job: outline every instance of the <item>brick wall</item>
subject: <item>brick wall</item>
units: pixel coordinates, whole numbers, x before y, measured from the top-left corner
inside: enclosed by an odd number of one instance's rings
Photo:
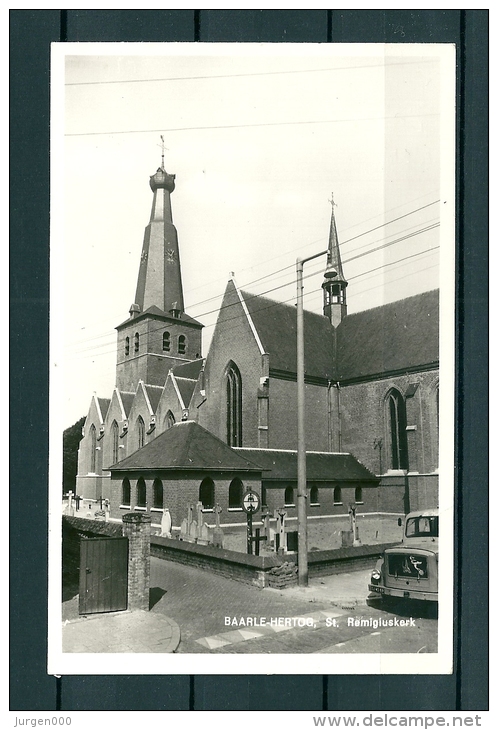
[[[297,449],[297,385],[295,381],[279,379],[272,376],[270,380],[269,393],[269,448]],[[328,415],[328,390],[326,386],[320,386],[305,383],[305,423],[306,445],[307,450],[324,451],[330,451],[329,440]]]
[[[263,370],[262,356],[234,288],[225,294],[205,366],[205,379],[206,401],[199,410],[199,423],[221,439],[226,441],[226,392],[225,371],[229,362],[233,361],[240,371],[242,382],[242,411],[243,415],[242,432],[243,446],[258,447],[258,390]]]
[[[188,504],[196,504],[199,500],[199,487],[205,477],[209,477],[214,481],[215,489],[215,503],[222,507],[221,519],[222,523],[235,522],[246,522],[246,514],[241,510],[229,510],[229,504],[228,497],[230,484],[233,478],[240,477],[245,490],[251,488],[261,494],[261,482],[259,478],[249,474],[206,472],[183,473],[179,472],[150,472],[143,475],[146,485],[146,506],[143,512],[151,515],[153,525],[161,525],[162,511],[153,510],[153,483],[156,478],[161,479],[163,486],[163,505],[170,509],[173,526],[179,527],[183,519],[187,518]],[[137,473],[129,476],[131,491],[131,505],[125,508],[121,504],[122,486],[123,478],[116,475],[111,479],[111,519],[121,519],[126,514],[132,511],[142,511],[142,508],[137,508],[136,503],[138,479],[143,476]],[[204,522],[210,525],[215,525],[215,516],[213,510],[204,510]]]
[[[410,384],[418,383],[418,387],[413,396],[406,399],[407,425],[416,428],[408,433],[409,443],[409,470],[424,473],[432,473],[438,467],[437,444],[437,417],[436,398],[438,378],[438,371],[428,371],[342,387],[340,391],[341,431],[341,450],[350,452],[369,469],[377,474],[386,474],[391,466],[389,423],[386,414],[385,399],[390,388],[397,388],[403,396]],[[374,445],[377,440],[382,440],[382,454]]]
[[[349,485],[344,485],[338,482],[316,482],[308,481],[308,487],[309,491],[313,485],[318,487],[318,503],[312,503],[308,497],[307,510],[309,516],[328,515],[349,515],[349,504],[355,502],[355,488],[361,484]],[[285,507],[288,517],[297,517],[297,482],[278,483],[264,482],[265,486],[266,504],[271,513],[278,508]],[[357,502],[357,514],[379,512],[379,489],[374,486],[362,486],[362,502]],[[294,506],[284,505],[285,487],[293,487],[294,501]],[[337,485],[341,488],[341,498],[339,503],[334,502],[334,489]]]
[[[153,556],[210,571],[231,579],[250,584],[263,588],[270,584],[269,571],[286,562],[297,562],[297,556],[286,555],[284,560],[275,555],[267,556],[252,556],[221,549],[181,542],[177,540],[152,536],[151,541],[151,552]],[[386,547],[391,547],[393,543],[310,553],[308,557],[310,575],[331,575],[373,567]]]
[[[131,489],[131,504],[126,508],[121,504],[122,484],[123,478],[116,475],[109,482],[109,489],[112,519],[122,519],[123,515],[135,510],[150,514],[153,527],[161,524],[162,511],[153,508],[153,483],[156,478],[161,479],[163,486],[163,504],[170,509],[173,527],[179,527],[187,515],[188,503],[196,504],[199,498],[199,488],[203,478],[207,476],[213,479],[215,486],[215,503],[221,507],[220,521],[222,525],[235,523],[246,524],[246,514],[240,509],[229,509],[228,493],[230,484],[236,473],[190,473],[187,479],[183,473],[166,472],[149,472],[144,475],[147,496],[145,509],[136,507],[137,483],[141,475],[135,474],[129,477]],[[408,508],[404,475],[383,476],[380,486],[362,486],[362,502],[357,502],[357,516],[381,512],[404,514]],[[341,503],[334,503],[334,489],[339,482],[318,483],[318,503],[312,503],[308,500],[307,510],[310,517],[329,515],[333,516],[348,515],[349,506],[355,499],[355,485],[341,485]],[[283,483],[265,482],[266,509],[273,515],[274,510],[285,506],[288,518],[297,518],[297,482]],[[407,479],[414,496],[410,502],[411,509],[417,509],[411,503],[424,507],[437,506],[437,474],[426,478],[411,476]],[[261,480],[251,475],[242,476],[244,491],[250,488],[262,495]],[[294,488],[294,506],[284,504],[285,489],[288,485]],[[212,510],[204,510],[204,521],[209,525],[215,525],[215,516]],[[309,482],[309,488],[315,483]]]
[[[123,536],[128,538],[128,607],[129,611],[144,610],[149,610],[150,568],[150,516],[145,514],[130,513],[123,517]]]

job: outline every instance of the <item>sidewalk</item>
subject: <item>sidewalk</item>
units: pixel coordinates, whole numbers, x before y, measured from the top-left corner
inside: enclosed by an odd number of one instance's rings
[[[64,622],[62,632],[63,652],[74,653],[171,653],[176,651],[180,642],[180,629],[177,623],[163,614],[143,611],[123,611],[114,613],[98,614]]]
[[[369,570],[310,579],[308,588],[295,587],[283,589],[261,589],[187,566],[152,557],[151,562],[151,610],[134,612],[127,611],[83,617],[78,615],[78,596],[63,604],[63,652],[114,653],[167,653],[176,652],[187,653],[205,650],[199,643],[199,639],[226,631],[225,617],[256,616],[271,616],[291,617],[317,611],[350,611],[367,605]]]

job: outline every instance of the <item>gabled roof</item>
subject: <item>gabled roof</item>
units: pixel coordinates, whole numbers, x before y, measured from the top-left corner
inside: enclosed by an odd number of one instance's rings
[[[177,365],[172,368],[174,374],[179,377],[197,379],[201,371],[204,364],[204,359],[200,358],[191,362],[188,362]]]
[[[308,483],[312,481],[343,482],[370,482],[378,483],[379,479],[350,453],[307,452],[306,459],[306,478]],[[233,449],[239,454],[261,465],[264,471],[263,480],[297,481],[297,451],[288,450],[256,449],[242,447]]]
[[[222,441],[194,421],[186,421],[177,423],[140,449],[122,461],[110,467],[110,472],[119,472],[135,470],[145,471],[150,470],[218,470],[261,472],[261,467],[246,459],[244,455],[237,453]]]
[[[267,298],[242,291],[241,293],[265,351],[270,354],[270,369],[297,373],[297,316],[295,306],[277,302]],[[304,311],[304,329],[305,371],[306,375],[327,378],[333,378],[334,330],[327,317],[308,311]]]
[[[126,417],[128,417],[132,407],[135,396],[134,392],[119,391],[121,398]]]
[[[439,290],[434,290],[361,312],[346,316],[337,328],[337,379],[345,381],[395,371],[436,366],[439,360]]]
[[[97,399],[100,411],[102,418],[102,422],[104,422],[111,400],[107,398],[105,398],[97,397]]]
[[[163,390],[163,386],[156,386],[148,384],[142,384],[147,393],[152,410],[153,415],[157,413],[157,407]]]
[[[202,323],[186,314],[185,312],[181,312],[179,317],[173,317],[169,314],[165,312],[155,305],[153,305],[148,308],[134,317],[130,317],[115,328],[118,330],[126,325],[140,320],[146,317],[150,317],[175,324],[182,323],[193,325],[199,328],[203,327]]]
[[[185,408],[188,408],[197,382],[197,380],[188,378],[179,377],[175,375],[175,379]]]

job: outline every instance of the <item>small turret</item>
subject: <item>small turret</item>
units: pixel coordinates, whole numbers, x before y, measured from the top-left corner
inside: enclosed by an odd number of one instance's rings
[[[332,196],[330,202],[332,207],[329,240],[326,269],[322,286],[324,294],[323,314],[327,317],[335,328],[347,314],[346,293],[347,282],[343,272],[338,238],[336,226],[334,209],[336,205]],[[330,271],[334,271],[334,277],[330,276]]]

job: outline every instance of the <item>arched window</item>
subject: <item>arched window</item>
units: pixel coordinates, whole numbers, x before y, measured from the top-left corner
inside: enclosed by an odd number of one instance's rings
[[[229,508],[233,509],[242,508],[243,489],[243,485],[240,479],[236,478],[230,483],[229,489]]]
[[[127,336],[125,340],[125,356],[128,356],[130,351],[130,338]]]
[[[111,427],[111,432],[112,454],[112,464],[118,463],[119,445],[119,428],[117,422],[114,420]]]
[[[185,335],[179,335],[178,340],[178,353],[181,354],[185,354],[186,352],[186,339]]]
[[[240,372],[235,363],[231,362],[226,371],[226,390],[227,412],[227,444],[230,446],[242,446],[242,384]]]
[[[202,482],[199,489],[199,500],[202,504],[203,509],[210,510],[214,509],[215,495],[215,489],[213,480],[210,478],[205,478]]]
[[[143,447],[145,442],[145,423],[140,415],[137,420],[137,425],[136,425],[138,441],[138,447],[139,449]]]
[[[163,351],[170,351],[171,342],[170,341],[170,333],[166,330],[163,334],[162,347]]]
[[[293,487],[290,486],[285,489],[284,498],[284,505],[287,506],[293,506],[294,504],[294,491]]]
[[[122,483],[122,487],[121,504],[124,506],[130,506],[131,502],[131,492],[130,483],[128,479],[129,478],[125,478]]]
[[[97,438],[96,429],[93,423],[90,429],[90,473],[96,473],[97,451]]]
[[[310,490],[310,504],[313,505],[317,505],[319,502],[318,496],[319,492],[318,491],[318,487],[315,485],[313,485]]]
[[[388,393],[387,400],[387,405],[391,454],[391,468],[395,470],[408,469],[408,451],[406,429],[406,412],[405,403],[403,398],[399,391],[393,389]]]
[[[334,490],[334,496],[333,494],[334,500],[334,504],[342,504],[342,491],[341,487],[335,487]]]
[[[138,353],[139,351],[139,332],[135,333],[134,342],[134,349],[135,353]]]
[[[356,487],[355,490],[355,502],[358,503],[363,503],[362,487]]]
[[[172,427],[175,423],[175,417],[171,410],[168,410],[167,414],[166,415],[164,425],[166,430]]]
[[[159,509],[163,509],[163,485],[161,479],[155,479],[153,483],[153,507]]]
[[[137,493],[136,506],[142,508],[146,508],[147,503],[146,502],[146,484],[142,476],[137,483]]]

